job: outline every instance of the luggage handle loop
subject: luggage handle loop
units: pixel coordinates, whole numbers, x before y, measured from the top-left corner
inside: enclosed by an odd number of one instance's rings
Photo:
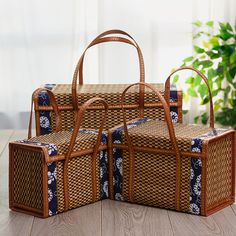
[[[65,208],[66,212],[69,208],[69,201],[68,180],[68,164],[71,157],[71,154],[73,151],[77,136],[82,123],[84,114],[85,112],[92,103],[97,102],[101,103],[104,107],[105,113],[103,116],[102,121],[100,127],[98,131],[98,136],[93,150],[92,159],[92,166],[93,172],[92,170],[93,188],[93,201],[97,200],[96,199],[96,191],[97,193],[96,186],[96,156],[98,152],[100,144],[101,144],[101,140],[103,128],[106,121],[108,109],[108,105],[104,99],[97,97],[95,97],[90,99],[82,105],[76,115],[76,119],[73,131],[71,137],[69,146],[68,151],[65,157],[64,168],[64,176],[63,180],[64,184],[64,192]]]
[[[132,171],[134,167],[134,151],[131,139],[130,138],[128,132],[126,117],[126,110],[124,104],[125,96],[127,91],[132,87],[137,85],[145,87],[147,87],[152,90],[159,99],[162,104],[164,109],[164,113],[167,124],[169,135],[176,154],[176,205],[176,209],[179,210],[180,208],[180,174],[181,168],[180,157],[180,153],[177,142],[173,125],[170,115],[170,110],[168,105],[165,99],[155,87],[149,84],[138,82],[140,83],[135,83],[130,85],[123,91],[121,99],[122,110],[123,114],[124,128],[124,132],[126,137],[129,150],[130,154],[130,161],[129,188],[129,195],[130,201],[133,201],[133,189],[132,185],[133,181],[133,171]]]
[[[145,73],[143,57],[141,50],[136,41],[127,33],[123,31],[119,30],[110,30],[101,34],[94,39],[87,47],[84,51],[77,64],[74,73],[72,83],[72,100],[73,106],[75,110],[78,110],[77,97],[77,88],[78,72],[79,74],[79,84],[82,85],[83,83],[83,63],[85,54],[88,49],[93,46],[97,44],[108,42],[120,42],[132,45],[136,48],[138,54],[140,69],[140,82],[145,82]],[[143,116],[144,111],[144,89],[141,85],[140,90],[140,115]],[[127,36],[134,41],[131,41],[126,38],[114,36],[110,37],[103,37],[110,34],[122,34]]]
[[[202,78],[206,85],[208,90],[209,95],[210,109],[210,126],[213,130],[214,128],[214,114],[213,105],[211,89],[210,88],[207,77],[201,72],[198,70],[192,67],[184,66],[186,67],[181,67],[173,71],[168,77],[165,83],[165,95],[166,101],[169,107],[170,105],[170,100],[169,102],[170,96],[170,77],[175,73],[182,70],[191,70],[195,72]]]
[[[50,100],[51,106],[52,106],[55,113],[55,118],[56,132],[60,131],[61,129],[61,117],[57,102],[53,92],[52,91],[45,88],[38,88],[33,92],[31,102],[31,108],[29,121],[28,130],[28,138],[29,140],[32,136],[32,123],[33,109],[34,101],[38,101],[38,97],[40,93],[44,91],[47,92],[48,95]]]

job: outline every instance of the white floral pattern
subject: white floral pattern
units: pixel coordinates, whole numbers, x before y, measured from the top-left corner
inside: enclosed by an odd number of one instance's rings
[[[107,197],[108,195],[108,181],[105,181],[103,185],[103,190]]]
[[[200,214],[200,208],[198,207],[199,206],[194,203],[193,203],[191,204],[190,205],[190,213],[198,215]]]
[[[54,144],[48,144],[47,147],[48,148],[48,152],[49,156],[53,154],[52,153],[56,152],[57,150],[57,146]]]
[[[118,158],[116,161],[116,165],[121,175],[123,175],[123,169],[122,162],[122,158]]]
[[[177,123],[178,121],[178,116],[177,112],[171,111],[170,113],[172,120],[173,123]]]
[[[115,200],[122,201],[124,200],[122,195],[120,193],[116,193],[115,196]]]
[[[53,181],[56,181],[56,167],[55,170],[52,172],[48,171],[48,183],[49,185],[52,184]]]
[[[49,128],[50,127],[50,123],[49,119],[45,116],[41,116],[40,119],[40,126],[43,128]]]
[[[50,203],[53,198],[53,193],[51,189],[48,189],[48,203],[49,201]]]

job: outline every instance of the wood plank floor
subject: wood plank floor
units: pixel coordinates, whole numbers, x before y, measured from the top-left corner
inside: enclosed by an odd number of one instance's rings
[[[236,204],[228,207],[213,215],[206,218],[155,208],[142,206],[107,200],[86,206],[46,219],[41,219],[23,214],[9,211],[8,206],[8,141],[26,138],[26,130],[20,131],[4,130],[0,132],[0,236],[17,235],[17,236],[40,235],[46,236],[49,235],[55,235],[102,236],[100,235],[109,236],[137,236],[167,235],[190,236],[194,236],[229,235],[236,236]]]

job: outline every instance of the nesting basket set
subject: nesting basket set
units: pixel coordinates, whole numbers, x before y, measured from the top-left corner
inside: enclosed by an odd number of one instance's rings
[[[143,55],[137,43],[127,32],[119,30],[110,30],[101,34],[90,43],[82,55],[75,69],[72,85],[64,84],[48,84],[34,91],[32,98],[32,103],[29,127],[28,139],[13,142],[9,143],[9,204],[11,209],[44,218],[84,205],[108,198],[127,202],[153,206],[206,216],[233,203],[235,191],[235,131],[228,129],[214,128],[214,116],[211,92],[206,77],[196,69],[188,67],[179,68],[168,77],[165,84],[145,84]],[[131,45],[136,49],[138,55],[140,70],[140,82],[132,85],[124,84],[83,84],[83,65],[85,54],[88,48],[106,42],[119,42]],[[195,125],[182,125],[182,92],[170,86],[170,76],[180,70],[193,70],[203,79],[207,86],[210,100],[210,127]],[[36,136],[31,138],[31,129],[33,117],[33,106],[35,114]]]

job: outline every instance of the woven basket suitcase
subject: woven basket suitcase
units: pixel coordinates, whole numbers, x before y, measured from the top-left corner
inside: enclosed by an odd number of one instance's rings
[[[52,92],[48,91],[49,96],[53,102],[53,106],[57,117],[57,131],[46,135],[38,136],[24,140],[9,143],[9,204],[11,209],[44,218],[87,204],[103,199],[108,198],[107,157],[107,136],[103,131],[103,127],[107,113],[107,104],[102,98],[95,98],[91,99],[84,104],[76,115],[76,120],[74,129],[69,131],[60,130],[60,115]],[[105,108],[104,118],[102,118],[99,130],[84,129],[80,129],[80,127],[85,110],[94,102],[100,102]],[[34,95],[40,92],[40,88]]]
[[[127,44],[133,46],[137,51],[140,69],[140,83],[145,81],[143,56],[139,47],[135,40],[128,34],[120,30],[111,30],[101,34],[91,42],[82,55],[76,67],[74,74],[72,85],[68,84],[49,84],[45,85],[45,88],[52,90],[55,95],[58,102],[61,113],[62,121],[62,130],[67,130],[74,126],[74,112],[86,101],[94,96],[98,96],[106,100],[109,106],[107,121],[105,125],[105,129],[111,128],[122,122],[122,116],[120,100],[122,91],[127,87],[127,84],[83,84],[83,67],[84,57],[87,50],[94,45],[109,42],[118,42]],[[147,116],[152,118],[157,117],[164,119],[164,114],[162,109],[159,109],[162,105],[158,99],[147,92],[144,104],[144,92],[134,89],[127,94],[127,115],[129,119],[133,119],[139,115],[143,116]],[[40,135],[49,133],[55,130],[55,120],[47,93],[43,93],[34,99],[36,122],[36,134]],[[173,88],[170,93],[171,101],[171,113],[175,122],[182,122],[182,92]],[[98,128],[100,119],[102,115],[101,106],[95,104],[93,107],[89,108],[89,112],[86,113],[82,126],[84,128],[88,128],[92,126]],[[164,94],[164,86],[161,84],[154,85]],[[115,34],[119,34],[127,36],[129,39],[122,37],[113,36]],[[79,85],[77,85],[77,80],[79,80]]]
[[[234,203],[235,181],[235,131],[218,128],[214,129],[214,118],[212,100],[211,101],[211,113],[210,128],[204,126],[194,125],[172,124],[169,112],[169,108],[166,101],[156,89],[150,85],[146,84],[145,86],[154,91],[163,104],[164,108],[166,121],[144,118],[140,118],[126,122],[126,113],[124,107],[124,123],[108,131],[109,161],[109,195],[111,199],[127,201],[129,202],[170,209],[194,214],[207,216],[226,206]],[[202,74],[194,69],[203,79],[207,84],[207,78]],[[166,94],[168,94],[169,84],[169,78],[166,83]],[[133,86],[129,86],[123,93],[123,102],[126,91]],[[181,68],[180,70],[193,68]],[[210,95],[211,100],[211,93],[209,89]]]

